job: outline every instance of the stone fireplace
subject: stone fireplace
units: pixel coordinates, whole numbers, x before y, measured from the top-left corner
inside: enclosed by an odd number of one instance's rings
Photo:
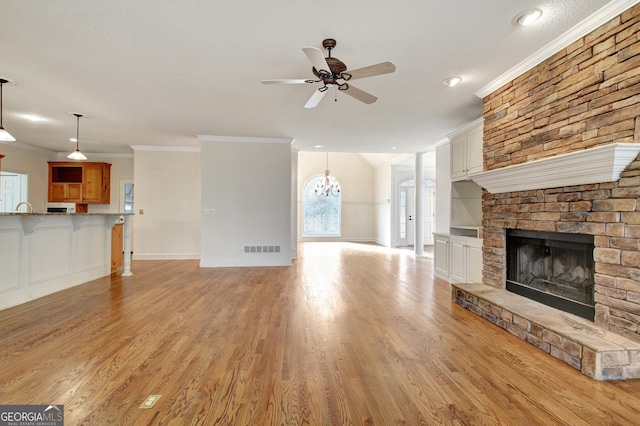
[[[483,267],[482,284],[454,286],[454,301],[495,323],[522,339],[579,369],[585,374],[598,379],[640,378],[640,162],[637,157],[640,146],[640,5],[636,5],[558,52],[509,83],[483,97],[484,137],[483,147],[484,171],[473,178],[483,189],[482,209]],[[593,269],[592,279],[593,297],[586,293],[576,304],[592,305],[593,318],[584,319],[555,308],[521,301],[507,289],[511,281],[537,282],[541,288],[572,267],[553,267],[557,257],[554,244],[539,244],[525,239],[515,261],[506,256],[511,243],[507,234],[526,235],[530,232],[541,233],[545,241],[551,233],[587,236],[593,240],[591,254],[592,265],[585,264],[574,268]],[[508,270],[511,262],[535,263],[533,270],[517,272],[515,281]],[[585,275],[568,272],[562,280],[583,284]],[[637,150],[621,160],[616,153],[616,146]]]
[[[507,290],[544,304],[582,317],[593,321],[595,316],[594,287],[594,278],[595,272],[593,259],[594,239],[592,235],[528,231],[506,229],[506,286]]]

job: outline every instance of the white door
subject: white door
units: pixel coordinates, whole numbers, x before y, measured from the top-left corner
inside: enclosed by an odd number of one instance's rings
[[[407,209],[408,215],[406,223],[407,246],[413,246],[415,241],[415,188],[408,187],[410,188],[406,188],[407,196]]]
[[[413,246],[415,242],[415,189],[413,180],[402,182],[400,187],[399,198],[399,239],[398,246]],[[434,245],[433,233],[435,189],[430,186],[428,187],[423,187],[423,241],[425,245]]]
[[[413,218],[414,214],[413,210],[414,202],[414,188],[407,186],[401,186],[399,194],[399,237],[398,246],[404,247],[405,246],[413,245],[414,241],[414,226]]]
[[[9,172],[1,172],[0,182],[3,188],[0,188],[0,211],[5,212],[13,212],[18,204],[23,201],[27,201],[27,175]]]

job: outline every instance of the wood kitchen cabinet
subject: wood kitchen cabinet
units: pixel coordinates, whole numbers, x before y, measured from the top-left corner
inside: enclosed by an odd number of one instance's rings
[[[111,164],[99,162],[80,163],[72,162],[49,162],[49,181],[48,202],[71,202],[87,204],[110,204],[110,172]]]

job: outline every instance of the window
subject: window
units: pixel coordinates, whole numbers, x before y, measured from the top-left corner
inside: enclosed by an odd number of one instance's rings
[[[316,195],[314,189],[319,180],[324,179],[324,176],[318,176],[309,180],[304,187],[303,194],[303,236],[340,236],[341,222],[341,195],[324,197]]]
[[[134,208],[133,201],[134,200],[133,195],[134,184],[132,183],[125,183],[124,186],[124,213],[132,213],[134,212]]]

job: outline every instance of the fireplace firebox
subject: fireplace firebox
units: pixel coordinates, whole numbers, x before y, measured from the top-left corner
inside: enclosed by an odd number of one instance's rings
[[[547,305],[582,317],[594,321],[595,315],[594,288],[594,274],[595,270],[593,257],[594,239],[592,235],[530,231],[507,229],[507,262],[506,289],[510,291]]]

